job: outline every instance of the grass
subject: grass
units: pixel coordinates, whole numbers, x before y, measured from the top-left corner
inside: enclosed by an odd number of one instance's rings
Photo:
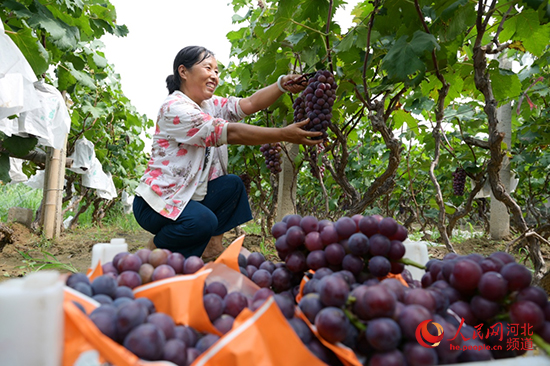
[[[0,204],[0,222],[7,222],[9,209],[13,207],[18,207],[30,209],[34,212],[38,209],[42,200],[42,190],[29,187],[21,183],[14,184],[0,185],[0,197],[2,197]]]

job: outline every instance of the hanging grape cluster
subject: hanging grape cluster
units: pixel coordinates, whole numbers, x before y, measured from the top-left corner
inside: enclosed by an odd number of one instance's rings
[[[282,153],[281,155],[282,148],[279,142],[275,143],[269,143],[261,145],[260,150],[264,157],[266,165],[271,171],[274,175],[280,173],[282,169],[281,164],[282,166]]]
[[[458,167],[453,174],[453,186],[454,194],[458,196],[462,196],[464,193],[465,184],[466,178],[466,173],[464,169],[460,167]]]
[[[239,175],[239,176],[243,182],[247,194],[250,194],[251,182],[252,179],[248,173],[243,173]]]
[[[293,104],[294,112],[294,122],[299,122],[309,118],[309,122],[304,128],[309,131],[321,131],[323,140],[327,138],[327,130],[331,121],[332,115],[332,107],[335,101],[337,85],[331,72],[327,70],[319,70],[308,80],[308,85],[299,97],[295,99]]]

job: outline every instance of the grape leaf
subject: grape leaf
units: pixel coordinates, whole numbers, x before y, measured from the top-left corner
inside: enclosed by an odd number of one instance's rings
[[[15,156],[20,157],[24,156],[30,152],[36,145],[38,140],[33,137],[25,138],[15,135],[11,135],[13,136],[8,137],[2,141],[2,147],[8,151]]]

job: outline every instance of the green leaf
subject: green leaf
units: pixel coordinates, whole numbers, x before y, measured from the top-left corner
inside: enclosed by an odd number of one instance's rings
[[[34,14],[29,20],[29,25],[34,28],[39,28],[43,29],[49,34],[52,41],[60,50],[67,50],[76,48],[77,43],[80,39],[80,34],[77,27],[72,27],[54,17],[50,11],[45,7],[41,5],[37,5],[38,9],[38,12]]]
[[[536,56],[541,56],[548,44],[548,40],[550,37],[550,24],[540,25],[538,13],[534,10],[530,9],[525,9],[507,20],[504,28],[499,37],[500,42],[504,43],[509,40],[521,41],[526,50],[532,53]],[[515,29],[515,33],[511,31]]]
[[[394,122],[393,128],[395,129],[399,129],[404,123],[406,123],[410,130],[416,131],[418,126],[418,121],[409,113],[401,109],[396,111],[392,114]]]
[[[409,75],[413,74],[418,71],[425,69],[425,65],[418,57],[411,46],[407,42],[408,36],[403,36],[397,40],[382,61],[382,66],[387,72],[390,79],[403,80],[407,80]]]
[[[85,72],[76,70],[73,65],[69,63],[67,66],[69,69],[70,74],[74,77],[76,81],[85,86],[95,91],[96,87],[94,80]]]
[[[491,83],[495,99],[500,103],[502,103],[515,98],[521,94],[522,90],[521,82],[519,80],[518,75],[511,71],[503,69],[499,69],[497,61],[492,61],[488,68],[490,75]]]
[[[343,39],[342,39],[338,42],[334,48],[335,52],[337,53],[347,51],[354,45],[354,33],[356,33],[352,30],[345,35]]]
[[[49,66],[49,56],[47,52],[34,35],[32,30],[28,28],[18,30],[16,34],[8,33],[10,37],[18,47],[29,63],[36,75],[41,75],[47,71]]]
[[[9,154],[8,154],[4,152],[0,152],[0,181],[4,183],[8,183],[11,182],[11,178],[9,174],[10,166]]]
[[[38,140],[34,137],[24,138],[19,136],[13,135],[3,140],[2,143],[3,148],[9,151],[13,155],[18,157],[22,157],[29,153],[36,145]]]
[[[293,45],[295,45],[299,43],[307,34],[306,32],[301,32],[293,34],[292,34],[286,37],[286,40],[292,44]]]

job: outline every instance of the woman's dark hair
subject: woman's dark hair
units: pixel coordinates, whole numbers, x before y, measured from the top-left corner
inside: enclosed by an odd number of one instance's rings
[[[210,51],[204,47],[198,46],[187,46],[179,51],[174,60],[173,67],[173,74],[169,75],[166,79],[167,88],[170,95],[176,90],[180,90],[181,79],[178,70],[178,66],[182,65],[187,69],[191,69],[195,65],[201,62],[210,56],[214,56],[213,52]]]

